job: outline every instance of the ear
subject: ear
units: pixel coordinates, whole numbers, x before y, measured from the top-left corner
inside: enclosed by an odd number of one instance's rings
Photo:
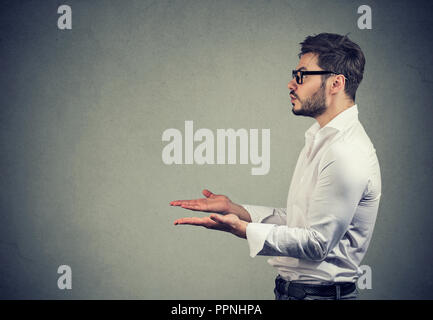
[[[329,80],[331,81],[330,92],[332,94],[336,94],[341,91],[344,91],[345,85],[346,80],[344,75],[339,74],[337,75],[331,76]]]

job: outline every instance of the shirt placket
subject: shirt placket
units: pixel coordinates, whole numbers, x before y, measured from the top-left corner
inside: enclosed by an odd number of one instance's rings
[[[313,147],[314,141],[314,136],[310,136],[306,137],[306,145],[304,158],[302,160],[302,164],[299,170],[294,192],[292,199],[294,200],[297,199],[302,188],[301,187],[304,181],[306,169],[308,165],[309,161],[309,156],[311,153]]]

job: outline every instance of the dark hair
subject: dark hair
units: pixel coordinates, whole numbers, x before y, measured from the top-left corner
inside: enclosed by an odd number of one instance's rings
[[[307,37],[304,41],[300,43],[301,47],[300,58],[303,54],[310,53],[318,54],[318,64],[320,68],[345,75],[346,78],[345,93],[355,102],[356,91],[363,78],[365,59],[364,55],[360,47],[346,36],[336,34],[326,33],[322,33],[317,35]],[[327,75],[322,79],[324,80],[331,75]]]

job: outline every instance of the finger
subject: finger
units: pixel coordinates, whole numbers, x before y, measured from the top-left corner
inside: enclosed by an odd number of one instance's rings
[[[182,203],[181,208],[182,208],[194,211],[202,211],[204,210],[200,205],[194,204],[191,205],[183,204]]]
[[[203,202],[196,200],[192,200],[190,201],[186,201],[181,203],[180,206],[183,208],[192,210],[197,211],[204,211],[208,208],[207,207]]]
[[[171,200],[170,205],[175,206],[180,206],[182,201],[183,200],[175,200],[173,201],[172,202]]]
[[[208,206],[206,202],[208,200],[201,198],[203,199],[187,200],[182,200],[172,201],[170,204],[173,206],[179,206],[185,209],[187,209],[195,211],[201,211],[208,212]]]
[[[182,206],[192,206],[197,205],[198,201],[197,203],[197,200],[183,200],[185,201],[181,201],[180,204]]]
[[[187,218],[182,218],[175,220],[174,224],[177,225],[183,224],[196,225],[202,225],[200,224],[204,222],[199,219],[200,218],[190,217],[185,217]]]
[[[172,201],[171,200],[170,205],[176,206],[180,206],[184,203],[188,202],[190,200],[174,200],[176,201]]]
[[[213,221],[207,217],[200,218],[196,217],[185,217],[187,218],[183,218],[177,219],[174,223],[174,225],[180,225],[184,224],[187,225],[202,226],[208,228],[212,228],[219,224],[214,221]]]
[[[210,190],[206,189],[205,188],[202,192],[203,195],[208,198],[213,198],[211,197],[215,196]]]
[[[197,202],[197,200],[174,200],[176,201],[172,201],[171,200],[170,205],[175,206],[189,205],[196,204]]]

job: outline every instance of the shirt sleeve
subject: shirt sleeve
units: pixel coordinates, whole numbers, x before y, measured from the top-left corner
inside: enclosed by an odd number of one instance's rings
[[[286,224],[286,208],[277,208],[261,206],[254,205],[240,204],[244,209],[249,212],[252,222],[257,223],[263,223],[282,224]]]
[[[289,256],[294,258],[318,261],[325,259],[327,255],[341,239],[346,232],[364,192],[368,182],[368,175],[365,169],[366,165],[360,162],[360,157],[354,157],[353,153],[341,152],[337,149],[328,156],[319,172],[318,180],[310,199],[308,212],[306,212],[308,226],[304,228],[292,227],[285,225],[249,223],[246,230],[251,258],[257,255],[276,256]]]

